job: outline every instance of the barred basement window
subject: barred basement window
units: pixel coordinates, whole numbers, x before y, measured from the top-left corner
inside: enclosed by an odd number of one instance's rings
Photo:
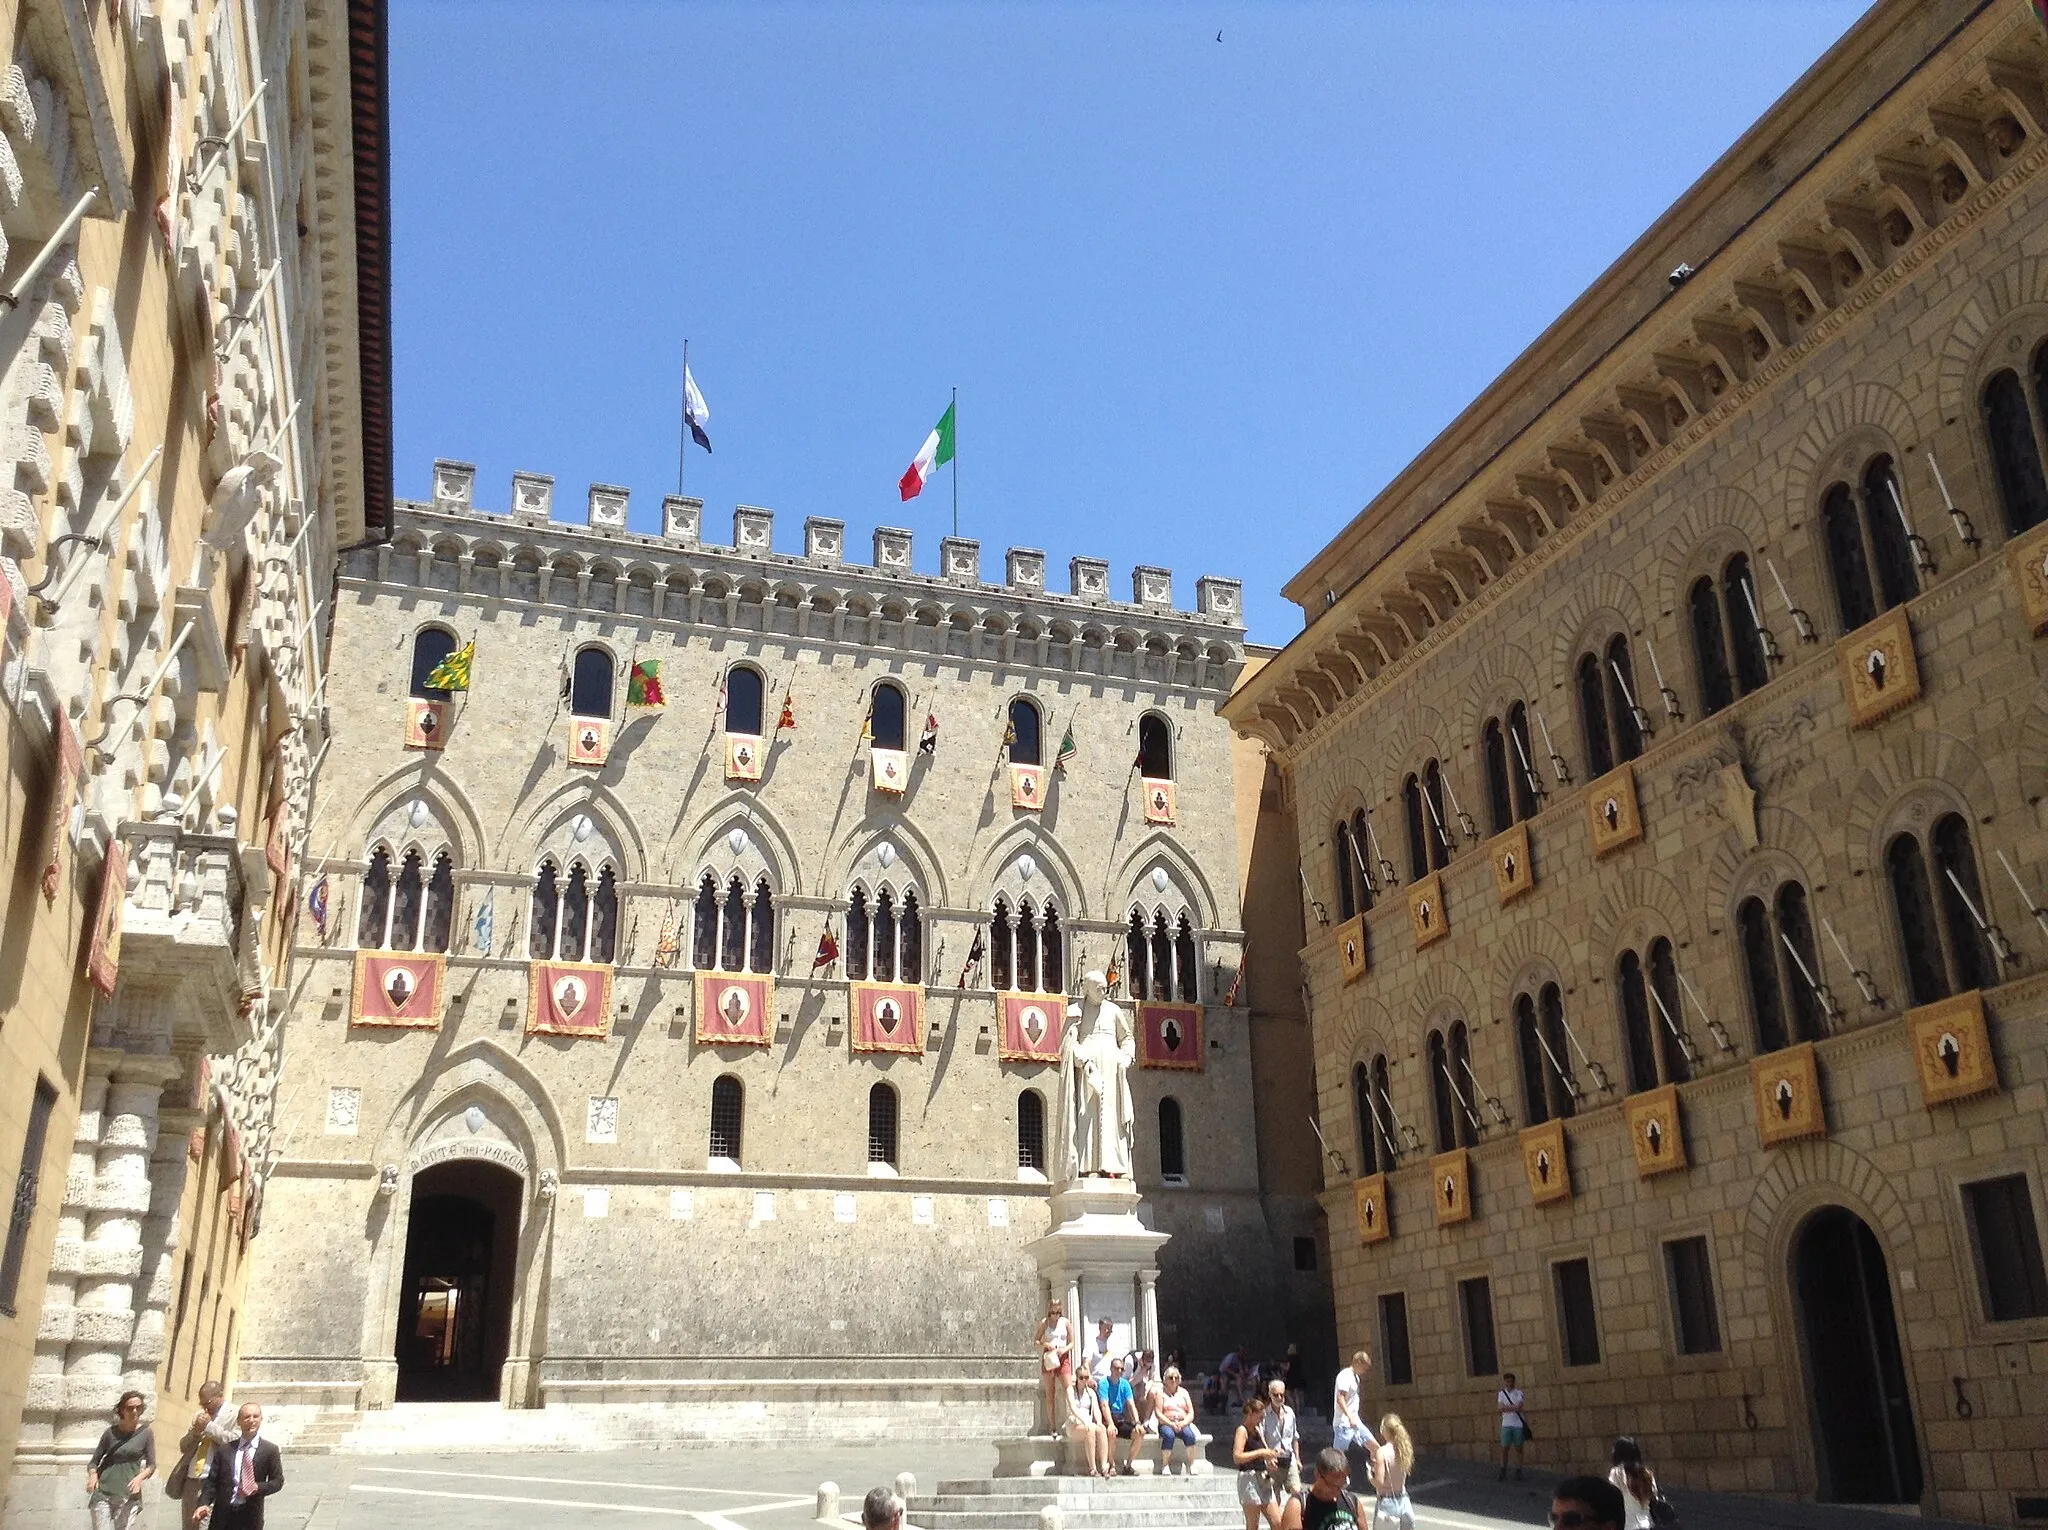
[[[2003,1322],[2048,1316],[2048,1286],[2027,1177],[2022,1174],[1975,1182],[1962,1186],[1972,1236],[1980,1290],[1987,1321]]]
[[[0,1254],[0,1312],[12,1318],[16,1313],[20,1279],[37,1202],[49,1123],[57,1098],[57,1091],[48,1081],[39,1077],[32,1101],[13,1198],[4,1254]]]
[[[1465,1342],[1468,1375],[1475,1378],[1496,1376],[1500,1370],[1495,1340],[1490,1284],[1488,1277],[1478,1277],[1459,1281],[1457,1289]]]
[[[447,690],[428,686],[427,680],[434,670],[455,651],[457,645],[454,633],[437,626],[429,626],[419,630],[414,639],[410,688],[410,695],[416,698],[440,701],[448,701],[450,694]]]
[[[1017,1118],[1017,1167],[1043,1174],[1046,1164],[1044,1099],[1036,1089],[1025,1089],[1018,1095]]]
[[[1381,1293],[1378,1299],[1378,1309],[1382,1359],[1384,1363],[1386,1382],[1391,1385],[1405,1385],[1413,1382],[1413,1371],[1406,1297],[1404,1292]]]
[[[1663,1244],[1669,1297],[1679,1352],[1688,1355],[1720,1352],[1721,1344],[1707,1238],[1702,1236],[1671,1241]]]
[[[1184,1186],[1187,1182],[1181,1107],[1173,1097],[1165,1097],[1159,1102],[1158,1115],[1160,1175],[1165,1183]]]
[[[896,1167],[898,1160],[898,1130],[899,1106],[896,1091],[887,1082],[878,1082],[869,1090],[868,1163]]]
[[[725,1160],[736,1166],[742,1162],[742,1140],[744,1093],[741,1081],[732,1075],[721,1075],[714,1081],[711,1100],[709,1156],[712,1160]]]
[[[1557,1262],[1552,1266],[1558,1309],[1564,1364],[1569,1367],[1597,1364],[1601,1357],[1589,1262],[1586,1258]]]

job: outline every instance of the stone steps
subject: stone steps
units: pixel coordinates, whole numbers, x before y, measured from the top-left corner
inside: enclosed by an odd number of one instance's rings
[[[933,1493],[912,1495],[905,1518],[923,1530],[1040,1530],[1046,1509],[1056,1509],[1064,1530],[1242,1530],[1242,1512],[1237,1503],[1234,1475],[1218,1474],[1196,1477],[1095,1479],[1083,1477],[1002,1478],[940,1482]]]

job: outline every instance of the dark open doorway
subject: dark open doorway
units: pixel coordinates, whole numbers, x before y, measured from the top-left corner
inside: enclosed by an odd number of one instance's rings
[[[509,1346],[513,1278],[522,1199],[522,1180],[510,1171],[481,1162],[459,1161],[427,1168],[414,1178],[394,1355],[398,1364],[398,1401],[495,1400],[499,1394],[501,1371]]]
[[[1799,1231],[1793,1253],[1793,1275],[1815,1440],[1820,1500],[1829,1502],[1902,1504],[1919,1502],[1922,1486],[1920,1458],[1883,1251],[1871,1228],[1844,1207],[1827,1207],[1813,1214]]]

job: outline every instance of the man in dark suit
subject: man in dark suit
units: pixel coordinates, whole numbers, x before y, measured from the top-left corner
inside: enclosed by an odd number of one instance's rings
[[[263,1530],[265,1497],[280,1490],[284,1482],[279,1447],[261,1438],[262,1409],[254,1403],[242,1405],[238,1414],[239,1440],[215,1447],[199,1492],[198,1522],[208,1530]]]

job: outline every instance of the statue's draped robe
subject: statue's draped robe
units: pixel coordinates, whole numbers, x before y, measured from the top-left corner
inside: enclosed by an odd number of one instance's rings
[[[1122,1008],[1105,998],[1094,1002],[1085,997],[1070,1006],[1062,1044],[1062,1150],[1058,1159],[1067,1177],[1092,1174],[1131,1177],[1135,1135],[1134,1113],[1127,1073],[1135,1058],[1135,1038],[1130,1018]]]

